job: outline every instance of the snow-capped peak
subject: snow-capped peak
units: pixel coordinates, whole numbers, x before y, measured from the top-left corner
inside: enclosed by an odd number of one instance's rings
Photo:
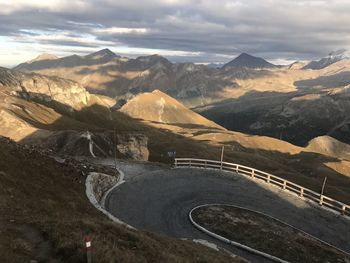
[[[349,59],[350,57],[350,51],[345,49],[339,49],[341,50],[334,51],[330,53],[329,52],[328,58],[333,59],[331,60],[336,60]]]
[[[303,68],[305,69],[321,69],[326,67],[332,64],[345,59],[350,59],[350,50],[342,49],[335,51],[329,53],[329,55],[317,61],[312,61]]]

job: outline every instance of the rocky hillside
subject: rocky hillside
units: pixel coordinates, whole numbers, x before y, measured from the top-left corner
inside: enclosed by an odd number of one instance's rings
[[[229,129],[257,135],[265,135],[281,139],[302,146],[306,145],[308,141],[316,137],[324,135],[330,135],[346,143],[350,143],[350,120],[348,114],[350,107],[350,90],[347,85],[346,87],[322,89],[323,90],[306,90],[281,94],[276,92],[250,92],[241,97],[205,107],[195,109],[206,117]]]
[[[11,95],[15,95],[15,96],[30,100],[35,100],[48,103],[58,103],[75,109],[79,109],[89,104],[90,102],[90,94],[81,86],[77,83],[72,81],[56,77],[47,77],[36,74],[27,74],[4,68],[0,68],[0,88],[2,92]]]
[[[114,145],[116,145],[117,156],[141,160],[148,160],[149,154],[147,146],[147,137],[135,131],[123,132],[117,135],[115,144],[113,137],[113,125],[109,123],[110,109],[114,104],[114,100],[89,93],[81,86],[75,82],[53,77],[47,77],[36,74],[27,74],[4,68],[0,68],[0,118],[1,124],[0,135],[9,137],[18,142],[37,145],[45,149],[53,151],[58,154],[89,156],[93,155],[105,157],[114,155]],[[93,119],[95,114],[103,114],[107,120]],[[92,154],[90,148],[90,143],[92,147]]]

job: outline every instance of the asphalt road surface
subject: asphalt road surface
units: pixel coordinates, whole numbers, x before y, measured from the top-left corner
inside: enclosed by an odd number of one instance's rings
[[[163,166],[144,164],[122,163],[118,165],[125,174],[125,182],[110,193],[106,199],[106,208],[114,215],[123,221],[139,229],[158,233],[179,238],[207,240],[231,251],[235,254],[243,257],[253,262],[270,262],[257,256],[252,255],[239,249],[233,248],[209,237],[192,226],[188,219],[188,212],[196,206],[208,203],[219,203],[236,205],[262,212],[281,220],[350,253],[350,221],[332,212],[324,210],[316,204],[306,202],[294,195],[243,176],[226,172],[211,170],[185,168],[173,169]]]

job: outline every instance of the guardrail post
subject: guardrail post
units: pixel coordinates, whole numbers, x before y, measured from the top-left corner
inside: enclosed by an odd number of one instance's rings
[[[304,188],[300,188],[300,197],[303,197],[304,193]]]
[[[236,173],[240,172],[239,171],[239,165],[236,165]]]
[[[175,159],[175,167],[177,167],[177,159]]]
[[[252,178],[256,177],[255,176],[255,170],[253,168],[251,174]]]
[[[267,175],[267,182],[269,185],[271,177],[270,175]]]
[[[320,195],[320,199],[319,203],[322,207],[323,203],[323,195]]]
[[[222,146],[221,159],[220,171],[221,169],[222,171],[223,166],[223,162],[224,152],[224,146]]]
[[[287,185],[287,181],[284,180],[283,183],[283,190],[285,190]]]
[[[342,215],[346,216],[345,215],[346,205],[342,205],[342,213],[341,211]]]

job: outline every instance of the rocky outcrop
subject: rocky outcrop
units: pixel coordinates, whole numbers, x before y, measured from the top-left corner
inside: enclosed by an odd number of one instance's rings
[[[4,68],[0,68],[0,88],[9,94],[7,95],[12,95],[48,104],[53,103],[60,104],[63,106],[67,106],[72,108],[78,110],[87,105],[90,99],[90,94],[81,86],[78,83],[60,78],[54,77],[48,77],[36,74],[28,74]]]
[[[99,157],[105,158],[114,156],[114,147],[113,136],[110,132],[80,132],[71,130],[63,131],[51,131],[39,130],[22,140],[22,143],[35,145],[59,154],[63,156],[78,156]],[[149,156],[148,143],[148,137],[142,134],[117,134],[117,143],[116,147],[117,158],[125,158],[142,161],[148,161]],[[92,156],[91,151],[93,152],[93,156]],[[90,144],[92,145],[90,149]]]
[[[116,184],[118,180],[118,176],[113,176],[101,173],[95,173],[90,173],[90,183],[92,187],[92,191],[98,203],[101,203],[101,201],[105,193],[112,187]]]
[[[147,161],[149,157],[148,142],[148,137],[142,134],[118,134],[117,137],[117,148],[119,152],[129,158],[136,160]]]

